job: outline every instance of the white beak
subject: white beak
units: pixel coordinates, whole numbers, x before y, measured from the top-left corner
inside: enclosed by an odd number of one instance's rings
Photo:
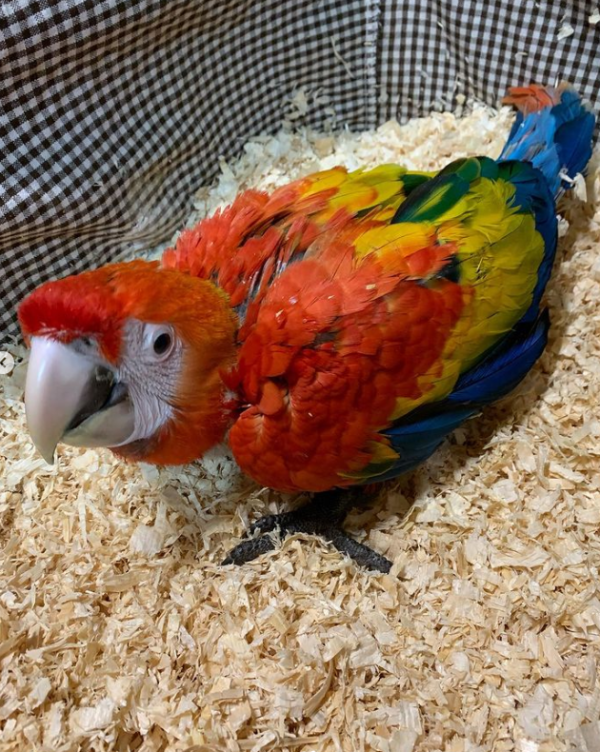
[[[78,446],[114,446],[125,443],[134,430],[134,411],[125,389],[120,390],[119,400],[114,399],[116,378],[110,370],[93,359],[57,341],[41,337],[33,337],[25,387],[25,403],[28,428],[36,448],[48,463],[53,464],[56,445],[61,439],[70,444]]]

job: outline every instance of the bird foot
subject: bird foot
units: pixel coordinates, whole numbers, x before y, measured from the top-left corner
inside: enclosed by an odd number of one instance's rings
[[[275,542],[269,533],[277,530],[282,537],[299,533],[319,536],[334,546],[337,550],[353,559],[359,566],[388,574],[393,563],[370,548],[356,541],[344,532],[341,527],[348,505],[333,504],[323,500],[321,494],[314,497],[312,502],[294,511],[278,514],[266,515],[257,520],[248,530],[248,537],[259,533],[258,537],[249,537],[233,548],[222,563],[240,565],[246,563],[275,548]]]

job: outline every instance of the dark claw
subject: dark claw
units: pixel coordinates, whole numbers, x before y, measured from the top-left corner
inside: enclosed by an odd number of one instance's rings
[[[251,525],[248,531],[248,535],[251,536],[258,532],[262,534],[268,533],[273,531],[284,522],[280,519],[283,515],[272,514],[270,515],[266,515],[260,518]]]
[[[246,539],[232,549],[222,563],[224,565],[233,564],[242,565],[275,548],[275,543],[269,534],[278,528],[281,535],[300,533],[319,536],[332,544],[337,550],[353,559],[361,567],[386,573],[390,572],[392,564],[389,560],[366,546],[352,539],[341,528],[341,524],[353,500],[349,493],[343,496],[333,493],[324,498],[325,494],[317,494],[309,504],[291,512],[264,516],[250,526],[248,534],[260,533],[259,537]]]
[[[383,556],[367,546],[360,543],[351,538],[342,531],[338,531],[336,537],[329,539],[337,550],[353,559],[360,566],[366,569],[378,571],[387,574],[391,571],[392,562]]]

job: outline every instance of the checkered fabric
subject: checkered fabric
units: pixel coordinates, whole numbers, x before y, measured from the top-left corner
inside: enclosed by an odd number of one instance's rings
[[[392,116],[404,120],[437,109],[453,109],[460,93],[494,105],[510,84],[570,79],[590,101],[599,103],[600,26],[589,22],[595,3],[532,0],[213,0],[7,0],[0,4],[0,196],[0,341],[17,331],[14,315],[17,302],[40,282],[118,259],[133,251],[148,248],[167,238],[186,216],[194,190],[216,176],[219,156],[232,157],[251,134],[277,129],[291,96],[303,86],[311,104],[303,122],[319,129],[331,121],[357,130],[374,127]]]
[[[478,99],[490,105],[496,105],[509,86],[535,83],[552,84],[565,80],[575,85],[579,92],[600,112],[600,25],[596,9],[600,4],[594,0],[437,0],[388,1],[382,4],[380,26],[378,79],[380,86],[378,119],[382,121],[394,117],[401,121],[425,115],[434,110],[455,109],[458,95]]]
[[[4,337],[15,331],[14,311],[19,299],[42,281],[112,261],[138,248],[150,247],[169,236],[189,211],[193,191],[216,175],[219,155],[231,157],[251,134],[275,129],[282,120],[286,103],[301,86],[309,93],[308,124],[321,128],[328,117],[360,130],[375,124],[375,42],[378,28],[365,0],[135,0],[18,0],[0,2],[0,37],[4,42],[0,58],[0,249],[3,275],[0,284],[0,324]]]

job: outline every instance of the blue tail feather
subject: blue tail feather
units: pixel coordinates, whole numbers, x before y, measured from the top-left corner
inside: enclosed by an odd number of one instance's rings
[[[577,173],[583,173],[592,154],[591,137],[595,124],[594,117],[591,112],[583,112],[573,119],[564,123],[558,128],[555,136],[560,159],[569,177],[574,178]]]
[[[592,139],[595,122],[594,114],[583,104],[574,88],[563,86],[556,89],[549,87],[545,89],[546,97],[553,98],[556,103],[537,110],[534,93],[542,87],[531,87],[532,93],[531,102],[525,101],[522,106],[526,113],[519,112],[500,157],[499,161],[516,160],[528,162],[541,171],[555,198],[567,187],[561,178],[562,173],[573,179],[577,173],[583,171],[592,154]]]
[[[531,305],[523,318],[523,322],[533,322],[538,318],[540,301],[550,276],[557,246],[557,226],[554,200],[569,186],[562,176],[572,178],[584,170],[592,154],[592,138],[595,121],[594,115],[582,102],[576,90],[563,84],[556,89],[533,86],[523,89],[512,90],[508,99],[520,108],[504,149],[498,161],[502,176],[516,186],[515,204],[534,214],[537,231],[543,236],[545,248],[544,258],[538,271],[538,278]],[[541,103],[550,103],[540,108]]]

